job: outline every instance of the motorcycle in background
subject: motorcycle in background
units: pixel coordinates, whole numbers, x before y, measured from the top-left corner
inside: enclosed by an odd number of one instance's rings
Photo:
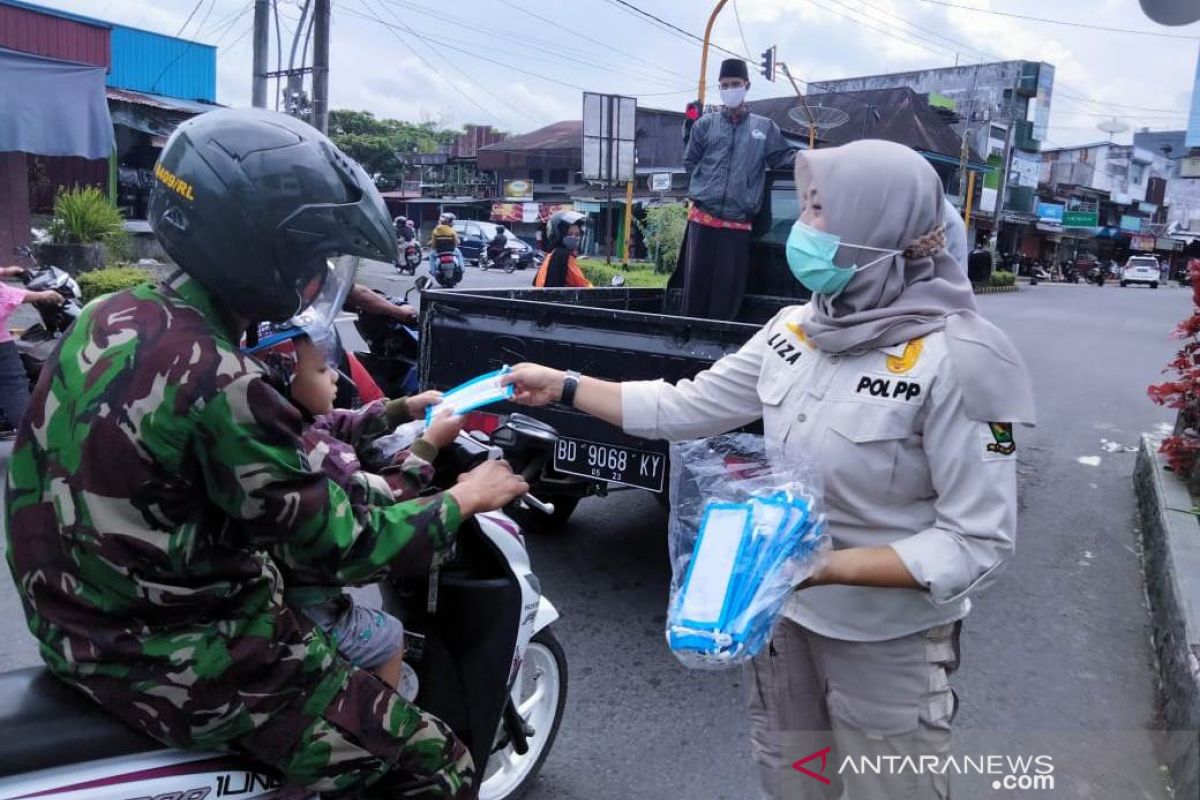
[[[82,293],[76,280],[67,272],[57,267],[38,263],[32,248],[26,246],[15,249],[16,253],[25,257],[35,265],[27,269],[21,277],[26,289],[32,291],[55,291],[63,297],[64,303],[58,307],[41,304],[36,305],[41,321],[22,332],[15,342],[31,386],[35,385],[42,368],[61,337],[78,317],[82,309]]]
[[[422,259],[422,250],[420,245],[415,239],[400,243],[401,250],[400,259],[397,263],[397,270],[402,273],[406,273],[410,275],[415,275]]]

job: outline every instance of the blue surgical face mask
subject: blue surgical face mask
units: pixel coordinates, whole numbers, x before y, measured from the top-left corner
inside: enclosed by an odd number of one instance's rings
[[[786,245],[786,257],[791,272],[798,281],[815,294],[835,295],[844,290],[854,274],[884,260],[900,251],[883,249],[860,245],[847,246],[886,254],[861,266],[839,267],[833,262],[838,250],[843,245],[839,236],[812,227],[798,219],[790,232]]]
[[[562,241],[565,247],[569,250],[577,252],[581,244],[581,236],[565,236]]]

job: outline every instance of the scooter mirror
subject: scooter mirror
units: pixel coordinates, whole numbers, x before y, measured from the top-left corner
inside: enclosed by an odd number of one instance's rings
[[[614,275],[611,280],[610,283],[612,287],[623,287],[625,284],[625,278],[621,275]]]
[[[427,276],[421,276],[416,279],[414,286],[419,291],[425,291],[431,283],[431,279]]]

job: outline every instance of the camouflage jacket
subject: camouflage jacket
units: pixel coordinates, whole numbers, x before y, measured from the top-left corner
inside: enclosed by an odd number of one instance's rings
[[[438,449],[421,438],[408,450],[403,450],[386,463],[372,463],[372,467],[380,471],[368,471],[362,462],[370,459],[365,451],[378,438],[391,432],[397,425],[412,420],[404,398],[390,402],[376,401],[360,409],[352,410],[337,409],[316,419],[303,433],[302,440],[308,462],[312,469],[322,471],[345,491],[353,506],[388,505],[417,497],[431,485],[434,474],[433,463]],[[302,605],[318,603],[343,593],[341,587],[309,586],[285,572],[288,588],[285,597],[287,602]]]
[[[447,494],[384,506],[359,504],[323,472],[309,465],[301,442],[304,422],[294,407],[268,385],[258,362],[241,354],[231,326],[200,285],[179,275],[168,286],[142,286],[89,304],[43,370],[11,457],[7,491],[8,560],[31,628],[49,669],[131,724],[176,747],[214,747],[267,735],[272,741],[253,742],[255,753],[284,753],[346,683],[349,668],[326,637],[283,602],[284,573],[310,585],[354,585],[376,580],[387,574],[422,574],[453,542],[461,512]]]

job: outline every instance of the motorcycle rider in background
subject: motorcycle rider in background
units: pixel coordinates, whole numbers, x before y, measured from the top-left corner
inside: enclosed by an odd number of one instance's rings
[[[6,503],[9,563],[30,626],[51,672],[139,731],[175,748],[232,751],[277,768],[287,780],[316,792],[358,797],[366,789],[391,797],[473,799],[477,774],[468,752],[443,722],[404,701],[392,688],[344,659],[310,620],[282,600],[289,580],[328,586],[359,585],[396,575],[420,576],[454,547],[460,522],[474,513],[502,507],[527,489],[506,466],[491,461],[445,492],[385,507],[360,506],[304,456],[302,415],[269,384],[262,364],[239,351],[242,332],[258,321],[283,322],[309,307],[338,310],[360,257],[393,262],[397,250],[391,220],[370,178],[323,135],[285,114],[225,109],[196,116],[177,127],[161,154],[150,204],[149,223],[180,271],[160,286],[143,285],[91,303],[66,335],[42,372],[10,460]]]
[[[453,252],[455,262],[461,272],[465,263],[459,247],[458,235],[453,226],[456,220],[455,215],[448,213],[443,213],[439,218],[439,223],[434,229],[431,235],[430,245],[433,251],[430,255],[430,268],[432,273],[436,268],[437,262],[437,254],[442,253]]]
[[[488,242],[486,255],[488,259],[497,266],[504,266],[501,260],[507,253],[507,242],[506,229],[501,225],[497,225],[495,236]]]

